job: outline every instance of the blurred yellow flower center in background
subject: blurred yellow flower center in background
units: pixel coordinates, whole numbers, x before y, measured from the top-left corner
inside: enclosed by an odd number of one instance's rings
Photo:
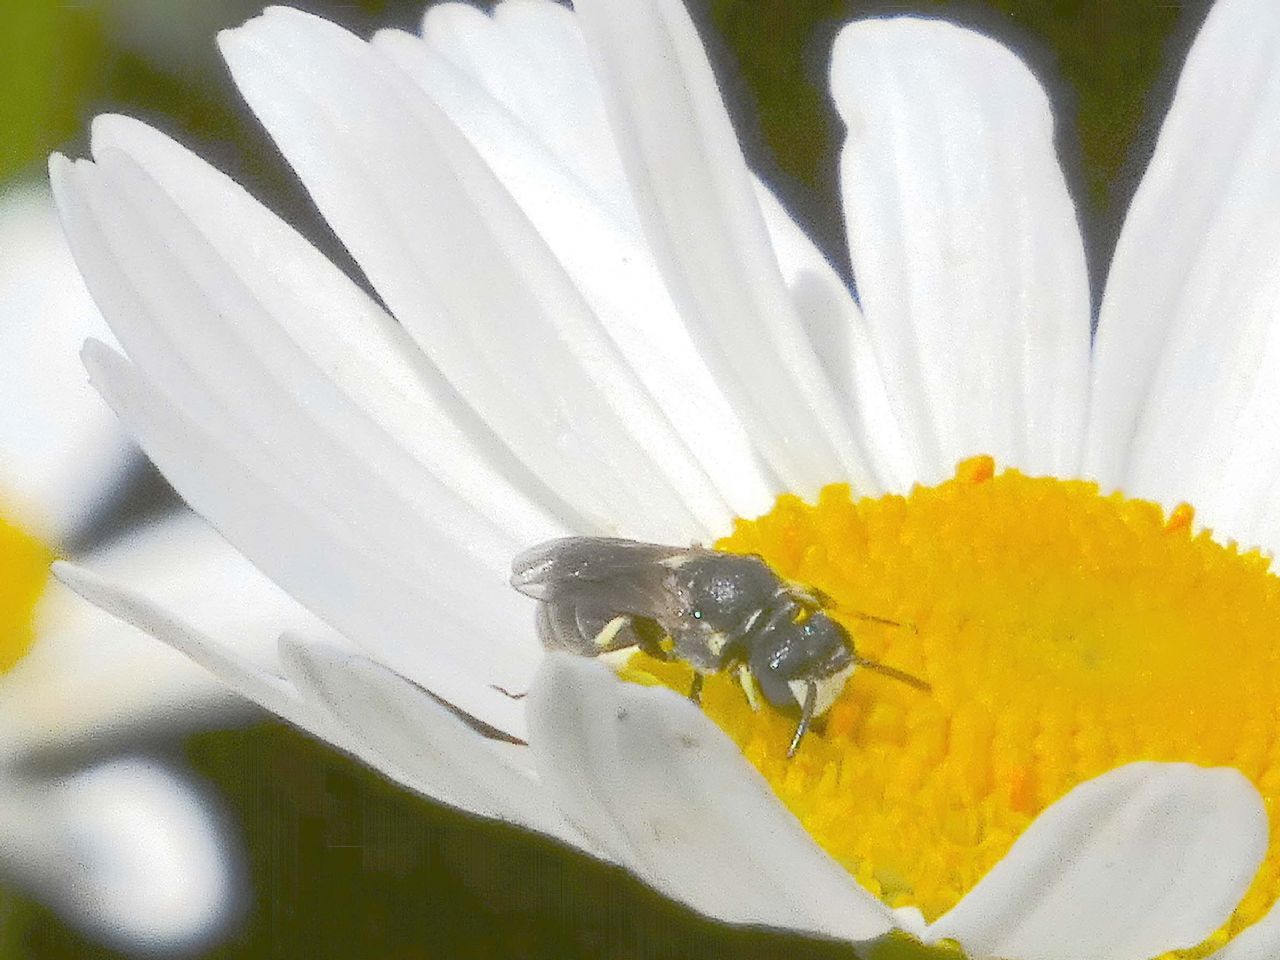
[[[48,581],[50,565],[55,557],[53,551],[42,542],[0,516],[0,674],[12,667],[30,648],[35,636],[34,615],[35,609]]]
[[[1280,789],[1280,579],[1270,573],[1268,559],[1192,532],[1190,507],[1167,516],[1151,502],[1100,495],[1095,484],[994,472],[990,457],[963,462],[952,480],[907,495],[854,500],[846,486],[828,486],[814,506],[784,495],[766,517],[740,522],[718,548],[760,555],[783,576],[826,592],[862,655],[914,674],[931,684],[928,694],[865,669],[856,672],[824,720],[807,736],[794,760],[785,756],[796,718],[768,707],[754,713],[734,677],[709,677],[702,696],[706,712],[734,739],[817,842],[890,906],[917,906],[930,921],[947,911],[1002,857],[1035,816],[1076,785],[1130,761],[1155,760],[1238,767],[1261,791],[1271,818],[1272,841],[1260,874],[1229,924],[1194,953],[1205,953],[1260,917],[1276,898],[1280,867],[1276,812]],[[689,669],[637,655],[623,671],[629,678],[689,689]],[[857,618],[857,611],[910,624],[896,628]]]

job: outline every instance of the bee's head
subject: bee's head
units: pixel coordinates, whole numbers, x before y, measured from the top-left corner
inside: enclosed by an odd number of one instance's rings
[[[839,682],[829,696],[820,696],[828,702],[814,714],[821,715],[843,686],[843,678],[855,663],[852,642],[844,627],[823,612],[816,612],[800,622],[787,621],[777,625],[756,639],[749,654],[749,666],[766,698],[776,707],[795,707],[801,702],[802,696],[799,692],[807,682],[814,681],[825,687],[828,681],[838,678]]]

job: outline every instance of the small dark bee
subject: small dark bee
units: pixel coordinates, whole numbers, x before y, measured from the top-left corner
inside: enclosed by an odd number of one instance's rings
[[[537,630],[545,648],[589,656],[636,647],[660,659],[685,661],[695,669],[691,699],[698,701],[705,674],[734,672],[753,708],[758,709],[757,687],[773,706],[785,709],[799,707],[800,718],[787,755],[792,757],[813,720],[827,713],[856,667],[865,666],[927,691],[929,686],[914,676],[859,656],[847,630],[826,612],[826,596],[783,579],[760,558],[697,547],[673,547],[614,538],[572,537],[549,541],[516,557],[510,582],[520,592],[537,600]],[[900,626],[897,622],[856,612],[860,619]]]

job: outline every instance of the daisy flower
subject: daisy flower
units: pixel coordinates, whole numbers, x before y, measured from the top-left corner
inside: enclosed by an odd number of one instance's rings
[[[1268,161],[1280,155],[1280,9],[1261,0],[1221,0],[1197,39],[1113,259],[1095,338],[1079,224],[1056,158],[1049,101],[1019,58],[988,38],[940,21],[901,17],[848,24],[831,53],[831,94],[846,130],[839,171],[853,277],[841,278],[746,164],[697,33],[678,0],[505,1],[490,16],[458,3],[429,9],[419,36],[390,30],[366,42],[323,20],[280,7],[219,38],[234,80],[379,298],[377,302],[242,189],[162,134],[121,116],[94,122],[91,161],[50,162],[59,208],[80,268],[125,352],[91,341],[83,354],[93,382],[178,491],[249,559],[337,634],[283,633],[272,664],[111,575],[63,565],[59,576],[90,600],[185,652],[250,698],[428,797],[545,833],[623,867],[709,916],[864,941],[901,928],[926,941],[955,940],[974,958],[1142,960],[1176,951],[1228,960],[1271,956],[1280,946],[1280,854],[1268,822],[1280,785],[1280,671],[1272,651],[1280,588],[1264,553],[1277,545],[1274,359],[1280,188]],[[792,759],[786,753],[795,719],[751,706],[733,681],[709,677],[700,709],[686,700],[683,668],[634,656],[619,668],[540,649],[530,604],[507,586],[512,557],[537,542],[574,533],[705,544],[762,555],[781,575],[822,590],[866,654],[928,680],[929,694],[861,670]]]
[[[69,554],[142,584],[251,644],[269,642],[283,615],[301,626],[313,621],[192,514],[157,519],[106,542],[97,532],[108,503],[126,486],[138,456],[114,417],[85,380],[74,350],[86,335],[109,336],[65,245],[47,185],[11,184],[0,193],[0,399],[7,415],[0,420],[0,811],[0,877],[54,907],[73,925],[122,949],[165,951],[190,948],[220,931],[236,912],[238,876],[216,805],[188,773],[135,751],[150,742],[191,728],[246,718],[256,712],[185,659],[81,601],[47,576],[52,557]],[[209,587],[241,597],[235,611],[207,599]]]

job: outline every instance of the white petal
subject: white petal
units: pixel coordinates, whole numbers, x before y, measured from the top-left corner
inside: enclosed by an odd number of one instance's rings
[[[563,819],[539,785],[502,753],[489,750],[489,741],[473,730],[426,691],[390,671],[336,645],[331,634],[320,640],[283,639],[280,643],[281,663],[264,666],[250,660],[226,642],[209,636],[142,595],[82,568],[61,562],[54,567],[58,577],[87,600],[166,643],[218,677],[232,689],[311,734],[357,756],[386,775],[422,793],[480,815],[505,819],[552,835],[593,853],[596,847]]]
[[[241,29],[221,35],[221,46],[240,88],[282,147],[321,209],[394,312],[459,391],[533,470],[598,531],[625,527],[635,536],[695,539],[723,530],[731,516],[703,472],[630,370],[535,229],[453,125],[405,75],[368,46],[331,23],[275,7]]]
[[[87,569],[65,562],[54,564],[54,573],[62,583],[105,612],[130,624],[172,647],[217,677],[233,690],[267,710],[322,738],[338,743],[343,741],[329,726],[327,715],[304,701],[288,681],[245,657],[228,644],[213,638],[133,589],[105,578]]]
[[[49,781],[14,782],[10,777],[0,797],[0,871],[55,907],[66,919],[95,937],[131,954],[160,952],[165,955],[198,951],[223,929],[240,907],[237,868],[228,853],[229,840],[218,826],[220,818],[206,797],[184,777],[145,759],[126,757]]]
[[[360,756],[419,792],[481,816],[502,819],[560,838],[590,851],[592,846],[557,810],[544,787],[491,750],[491,741],[467,725],[428,692],[368,659],[321,643],[282,640],[282,653],[289,678],[303,695],[325,707],[358,744],[365,747]]]
[[[1126,765],[1075,788],[1041,814],[1002,859],[956,907],[929,928],[929,939],[954,938],[975,958],[1016,957],[1020,960],[1141,960],[1200,943],[1233,913],[1260,864],[1268,843],[1267,816],[1257,789],[1235,769],[1144,762]]]
[[[492,168],[537,227],[599,315],[617,344],[739,516],[762,513],[772,498],[740,423],[698,356],[648,252],[577,20],[566,8],[546,0],[506,0],[489,17],[465,4],[442,3],[427,10],[423,40],[387,30],[373,40],[447,112]],[[903,488],[911,475],[856,305],[843,282],[765,186],[755,179],[756,194],[787,289],[833,387],[879,436],[864,443],[878,480]]]
[[[856,440],[859,411],[844,408],[826,376],[784,286],[750,177],[700,40],[679,0],[648,0],[624,4],[582,0],[576,6],[605,97],[610,119],[651,249],[692,336],[735,409],[743,416],[762,456],[789,490],[811,496],[825,483],[848,479],[864,490],[874,488],[867,457]]]
[[[768,509],[776,492],[760,464],[745,429],[701,359],[667,291],[638,228],[613,215],[580,181],[577,157],[556,154],[528,130],[524,120],[490,97],[476,79],[461,73],[424,41],[397,31],[385,31],[376,36],[373,45],[395,62],[448,114],[528,216],[599,319],[611,339],[736,516],[754,516]],[[461,19],[491,21],[468,6]],[[609,129],[602,124],[599,132],[613,148]],[[544,60],[558,51],[541,51]],[[558,62],[573,59],[570,50]],[[453,9],[448,4],[431,11]]]
[[[356,756],[393,779],[440,800],[488,816],[501,816],[549,832],[589,849],[591,845],[564,823],[525,776],[494,754],[487,763],[476,751],[486,749],[479,737],[420,690],[395,675],[360,658],[349,657],[329,638],[306,641],[284,637],[281,642],[281,666],[272,670],[251,662],[228,644],[206,634],[135,591],[71,564],[57,563],[54,572],[69,587],[105,611],[149,633],[209,671],[235,691],[305,731]],[[415,734],[428,746],[448,745],[449,760],[465,754],[467,762],[424,764],[428,756],[405,752],[408,740],[404,710],[412,710],[410,721],[421,725]],[[428,717],[421,701],[405,704],[405,690],[416,690],[422,701],[433,702],[436,712]],[[500,783],[511,790],[510,796],[497,788]],[[393,728],[394,709],[402,711]],[[350,700],[355,691],[366,700]],[[442,726],[444,712],[452,726]],[[516,789],[526,785],[523,797]],[[455,742],[460,734],[467,742]]]
[[[162,728],[167,734],[256,715],[249,705],[204,670],[135,629],[94,608],[55,581],[38,608],[35,645],[0,682],[0,757],[61,749],[97,749],[118,738]],[[266,670],[274,658],[275,639],[283,628],[321,632],[322,626],[195,516],[185,512],[136,530],[114,545],[81,558],[107,577],[138,585],[163,605],[179,611],[206,632],[224,637],[241,654]]]
[[[1274,175],[1280,156],[1280,8],[1267,0],[1225,0],[1214,5],[1190,52],[1148,170],[1132,202],[1118,244],[1101,309],[1096,348],[1086,469],[1104,482],[1171,505],[1185,498],[1196,505],[1199,519],[1231,537],[1249,538],[1280,477],[1280,445],[1276,442],[1275,420],[1280,411],[1280,325],[1280,179]],[[1280,547],[1274,526],[1267,547]]]
[[[526,683],[539,651],[528,630],[529,610],[504,583],[509,542],[490,527],[483,558],[454,538],[482,529],[474,523],[460,527],[465,510],[447,488],[435,483],[334,384],[306,362],[266,314],[282,295],[270,285],[262,299],[127,155],[104,145],[102,166],[51,161],[57,197],[82,269],[123,343],[152,376],[144,376],[97,347],[86,354],[111,402],[181,494],[257,564],[294,596],[401,671],[431,685],[472,713],[492,706],[496,727],[511,710],[499,695],[471,681],[478,676],[500,683]],[[423,644],[422,624],[435,626],[439,642]]]
[[[888,392],[916,462],[928,467],[921,479],[932,482],[950,475],[957,460],[981,452],[1036,472],[1070,475],[1078,468],[1089,351],[1089,287],[1077,220],[1054,150],[1052,112],[1042,89],[1018,57],[988,38],[937,20],[897,18],[856,22],[843,29],[836,42],[831,69],[832,94],[848,129],[841,159],[841,181],[855,281]]]
[[[0,502],[9,516],[57,543],[70,540],[121,481],[132,456],[132,446],[106,406],[89,386],[74,356],[86,335],[109,336],[68,251],[46,185],[9,184],[0,191]]]
[[[414,461],[276,325],[253,283],[262,268],[243,277],[194,227],[182,211],[131,158],[109,146],[96,145],[97,164],[81,163],[64,178],[62,164],[53,164],[59,196],[85,276],[98,293],[109,321],[133,360],[177,403],[204,414],[223,436],[235,431],[260,451],[258,456],[281,481],[302,486],[381,545],[382,552],[412,568],[427,555],[452,555],[450,565],[432,571],[434,579],[466,596],[468,584],[501,578],[505,569],[491,558],[509,555],[514,539],[488,523]]]
[[[539,771],[570,817],[617,859],[660,890],[717,919],[798,929],[860,940],[884,934],[892,925],[890,912],[859,887],[849,874],[820,851],[733,745],[694,705],[671,691],[646,688],[618,680],[604,665],[559,653],[548,657],[529,696],[529,726]]]
[[[206,423],[194,421],[156,395],[145,379],[120,358],[91,342],[85,356],[95,383],[158,466],[185,497],[202,505],[206,517],[281,587],[352,641],[377,650],[383,662],[422,682],[459,707],[516,736],[523,725],[522,713],[488,684],[520,683],[536,664],[536,653],[521,661],[519,647],[492,648],[485,644],[503,640],[487,618],[497,611],[473,607],[445,593],[428,577],[409,578],[358,530],[345,529],[298,488],[284,489],[263,476],[252,450],[231,449],[211,438]]]
[[[473,424],[456,425],[453,418],[461,411],[440,405],[445,386],[400,327],[295,231],[252,198],[241,187],[157,131],[123,116],[98,116],[93,125],[94,154],[124,153],[137,166],[132,175],[138,191],[158,191],[173,204],[174,215],[188,218],[207,246],[204,256],[221,258],[239,283],[250,289],[256,309],[237,309],[234,323],[248,350],[271,358],[275,376],[286,377],[289,393],[323,411],[330,426],[341,408],[355,424],[344,436],[364,459],[377,459],[406,486],[447,488],[437,494],[450,532],[484,559],[486,543],[500,553],[564,533],[527,494],[506,481],[490,463],[499,456],[498,443]],[[196,350],[190,362],[198,366],[205,357]],[[172,227],[164,230],[169,239],[178,231]],[[141,202],[157,194],[143,192]]]

